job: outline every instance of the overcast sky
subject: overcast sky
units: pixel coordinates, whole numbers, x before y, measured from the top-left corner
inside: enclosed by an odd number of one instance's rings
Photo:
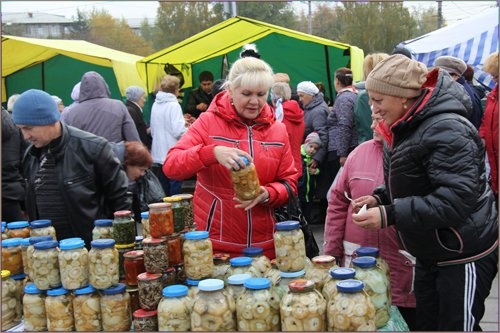
[[[90,11],[94,8],[101,9],[105,9],[112,15],[117,18],[152,18],[156,17],[156,10],[158,6],[158,1],[45,1],[41,0],[37,1],[18,1],[2,0],[0,6],[2,12],[25,12],[29,11],[50,13],[51,14],[63,15],[68,18],[76,16],[77,7],[83,11]],[[480,13],[488,8],[496,5],[496,0],[484,1],[459,1],[443,0],[443,15],[448,24],[452,24],[461,19]],[[405,5],[409,7],[433,6],[437,7],[436,1],[405,1]],[[307,11],[307,1],[295,1],[298,8],[303,8]]]

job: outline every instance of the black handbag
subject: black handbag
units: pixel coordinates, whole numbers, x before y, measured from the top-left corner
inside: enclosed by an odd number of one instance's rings
[[[288,196],[288,201],[287,205],[275,209],[275,215],[277,222],[288,221],[299,221],[300,223],[301,229],[304,235],[305,246],[306,252],[306,256],[311,259],[314,257],[319,255],[319,248],[312,231],[308,223],[302,213],[297,195],[293,191],[289,184],[285,181],[279,181],[287,188]]]
[[[137,187],[138,199],[140,204],[140,208],[141,212],[149,210],[148,204],[153,203],[163,202],[163,198],[165,195],[161,183],[152,171],[149,168],[142,177],[137,180]]]

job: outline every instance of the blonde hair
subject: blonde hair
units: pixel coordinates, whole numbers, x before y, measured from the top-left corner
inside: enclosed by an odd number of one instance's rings
[[[178,77],[171,75],[165,75],[162,79],[160,83],[160,90],[167,93],[175,93],[176,90],[179,89],[180,84],[180,80]]]
[[[488,56],[484,63],[483,70],[484,71],[492,75],[498,75],[499,73],[499,52],[494,52]]]
[[[12,112],[14,104],[17,99],[20,95],[21,94],[14,94],[9,97],[7,104],[7,111]]]
[[[230,90],[240,87],[244,87],[246,89],[262,88],[268,91],[274,83],[273,72],[270,66],[262,60],[252,57],[246,57],[238,60],[233,64],[229,72],[227,81],[224,86],[225,87]]]
[[[363,73],[365,80],[376,65],[383,60],[389,57],[390,56],[386,53],[371,53],[373,54],[369,54],[364,58],[363,65]]]
[[[287,101],[291,99],[291,89],[288,83],[282,82],[277,82],[273,84],[272,88],[272,92],[275,100],[276,100],[282,97],[283,101]]]
[[[290,83],[290,79],[288,74],[284,73],[276,73],[275,75],[274,73],[274,78],[275,82],[284,82],[289,84]]]

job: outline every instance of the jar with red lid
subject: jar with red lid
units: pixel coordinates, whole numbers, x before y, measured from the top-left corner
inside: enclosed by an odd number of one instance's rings
[[[230,268],[230,255],[227,253],[214,253],[213,255],[214,271],[212,275],[212,278],[225,280],[228,276],[228,272]]]
[[[146,272],[144,261],[144,250],[134,250],[127,252],[123,254],[124,259],[125,281],[127,286],[137,286],[138,282],[137,280],[137,276],[142,273]]]
[[[149,207],[149,226],[151,237],[156,238],[164,237],[173,234],[174,230],[173,218],[173,214],[170,203],[153,203],[148,205]]]
[[[156,310],[159,303],[162,297],[162,292],[163,288],[162,281],[162,274],[158,273],[150,273],[146,272],[138,275],[139,301],[140,307],[145,310]]]
[[[135,222],[131,215],[131,211],[127,210],[123,210],[121,211],[117,211],[114,213],[114,217],[112,225],[113,230],[112,231],[113,238],[117,244],[128,244],[135,243],[136,229]]]
[[[169,260],[169,266],[173,266],[182,262],[183,261],[181,247],[181,242],[180,235],[178,234],[173,234],[167,237],[168,248]]]
[[[25,238],[30,237],[30,231],[29,222],[27,221],[17,221],[15,222],[11,222],[6,225],[8,238]]]
[[[312,258],[312,267],[306,271],[305,278],[314,282],[315,282],[315,286],[317,290],[321,292],[324,285],[330,278],[330,270],[337,267],[336,262],[334,257],[329,255],[321,255]]]
[[[133,312],[133,330],[136,332],[153,332],[158,331],[158,327],[157,310],[149,310],[139,309]]]
[[[147,238],[143,240],[144,261],[145,267],[147,272],[152,273],[162,273],[166,271],[169,266],[169,260],[167,239],[159,238]]]

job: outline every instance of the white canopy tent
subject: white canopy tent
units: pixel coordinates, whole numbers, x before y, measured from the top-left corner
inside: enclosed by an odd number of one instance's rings
[[[498,27],[499,21],[499,7],[493,7],[480,14],[474,16],[460,21],[454,24],[434,31],[414,39],[402,42],[397,46],[407,48],[413,55],[414,59],[424,63],[429,67],[433,66],[436,58],[443,55],[455,56],[462,59],[473,67],[475,71],[475,79],[493,89],[494,83],[489,75],[481,70],[485,60],[491,53],[498,51],[499,33]]]

